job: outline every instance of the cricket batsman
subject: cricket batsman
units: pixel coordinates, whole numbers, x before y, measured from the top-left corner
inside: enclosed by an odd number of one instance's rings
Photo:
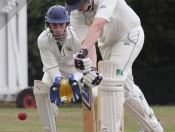
[[[96,55],[95,44],[98,40],[98,45],[103,59],[103,63],[101,65],[101,72],[103,76],[103,79],[99,86],[99,90],[101,91],[101,107],[102,111],[101,118],[101,122],[102,130],[109,132],[119,132],[120,121],[122,114],[122,110],[123,106],[134,118],[139,124],[141,128],[140,132],[163,132],[163,128],[159,122],[156,118],[153,111],[149,106],[142,92],[138,86],[134,82],[132,71],[132,66],[135,60],[139,54],[143,46],[144,42],[144,32],[141,25],[140,19],[136,13],[130,8],[124,0],[65,0],[65,10],[70,11],[70,22],[82,45],[82,48],[79,53],[91,59],[92,64],[95,64],[96,58],[95,60]],[[80,66],[79,61],[84,62],[84,59],[78,58],[80,59],[75,58],[75,64],[76,69],[80,69],[85,72],[87,67],[81,68],[86,64],[82,63]]]

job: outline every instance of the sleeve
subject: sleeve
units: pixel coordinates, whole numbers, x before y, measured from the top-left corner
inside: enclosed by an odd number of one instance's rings
[[[77,71],[73,74],[75,79],[78,83],[80,85],[78,86],[83,86],[83,82],[82,84],[81,80],[83,76],[83,74]]]
[[[70,15],[70,23],[73,29],[80,41],[81,44],[83,40],[84,41],[88,32],[89,28],[89,26],[85,23],[84,18],[84,17],[81,13],[77,13],[79,12],[75,10],[76,11],[72,11]]]
[[[95,17],[96,18],[102,18],[108,21],[109,22],[110,22],[110,18],[114,10],[114,9],[116,6],[118,0],[98,0],[97,6],[98,4],[97,9],[97,11]]]
[[[53,68],[52,70],[48,70],[47,72],[51,77],[53,80],[54,81],[55,81],[55,77],[62,76],[59,70],[57,69],[59,68]]]
[[[43,65],[43,72],[45,72],[54,68],[57,67],[59,71],[57,60],[56,62],[56,60],[55,57],[51,51],[49,46],[46,44],[49,42],[46,42],[40,39],[38,39],[38,45],[40,53],[41,58]]]
[[[83,76],[83,74],[77,71],[73,74],[75,79],[75,80],[80,81]]]

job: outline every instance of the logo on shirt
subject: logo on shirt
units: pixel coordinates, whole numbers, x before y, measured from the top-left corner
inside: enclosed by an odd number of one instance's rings
[[[128,45],[129,47],[130,44],[126,42],[125,41],[124,45]]]
[[[89,88],[85,87],[82,87],[82,98],[83,102],[88,109],[91,110],[90,99],[90,93],[89,94],[90,90],[89,92]]]
[[[101,5],[100,9],[101,8],[106,8],[106,6],[105,5]]]

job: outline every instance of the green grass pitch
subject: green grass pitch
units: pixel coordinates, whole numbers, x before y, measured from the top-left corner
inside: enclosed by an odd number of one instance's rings
[[[36,109],[22,109],[16,108],[15,104],[13,103],[0,103],[0,132],[42,132],[41,124],[39,118],[38,114]],[[71,104],[59,107],[59,114],[57,117],[57,121],[56,123],[59,130],[59,132],[83,132],[82,111],[81,104],[75,103],[76,104]],[[152,106],[153,110],[154,110],[155,114],[160,121],[164,129],[164,132],[175,132],[175,106]],[[138,125],[129,114],[125,111],[125,117],[124,132],[139,132],[140,129]],[[20,111],[22,111],[26,112],[28,116],[26,120],[23,121],[19,120],[17,116]]]

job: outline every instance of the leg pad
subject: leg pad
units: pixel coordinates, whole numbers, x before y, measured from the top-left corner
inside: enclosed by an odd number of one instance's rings
[[[58,109],[57,106],[56,106],[52,103],[50,101],[49,93],[49,89],[48,85],[41,81],[37,80],[35,80],[34,83],[34,94],[37,106],[38,113],[39,115],[43,130],[43,132],[58,132],[56,127],[55,120],[58,113]]]

